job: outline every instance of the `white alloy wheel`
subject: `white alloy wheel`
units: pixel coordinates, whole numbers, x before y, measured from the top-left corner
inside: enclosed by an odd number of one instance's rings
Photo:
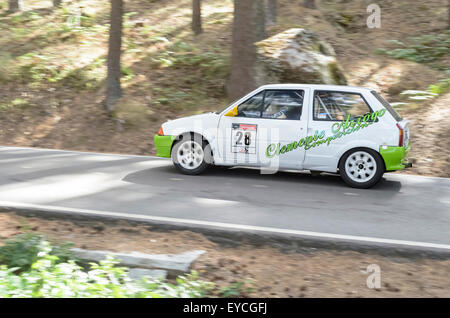
[[[349,156],[345,162],[345,171],[348,177],[353,181],[358,183],[362,183],[370,181],[376,174],[377,170],[377,163],[372,155],[367,152],[363,151],[358,151],[353,153]]]
[[[204,152],[202,146],[194,140],[185,140],[187,141],[182,141],[180,145],[177,150],[176,157],[178,164],[182,166],[184,169],[191,170],[197,169],[202,163],[204,159]]]

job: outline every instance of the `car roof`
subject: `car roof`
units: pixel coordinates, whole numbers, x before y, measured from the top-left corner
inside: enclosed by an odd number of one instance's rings
[[[349,91],[358,92],[367,91],[371,91],[372,89],[367,88],[350,86],[340,85],[313,84],[267,84],[269,85],[264,85],[259,88],[266,89],[292,89],[311,88],[317,90],[323,90],[344,91]]]

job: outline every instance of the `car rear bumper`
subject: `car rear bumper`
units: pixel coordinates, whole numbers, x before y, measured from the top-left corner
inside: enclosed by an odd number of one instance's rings
[[[157,152],[156,156],[160,157],[169,158],[171,157],[171,151],[173,143],[176,138],[176,136],[165,136],[155,135],[154,138],[154,142]]]
[[[407,156],[411,147],[409,146],[406,148],[402,147],[388,146],[382,146],[379,151],[385,163],[386,171],[390,171],[401,170],[407,168],[412,168],[412,163],[407,161]]]

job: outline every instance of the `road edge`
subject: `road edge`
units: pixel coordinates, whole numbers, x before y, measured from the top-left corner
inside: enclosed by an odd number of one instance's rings
[[[170,222],[138,218],[138,215],[120,216],[100,214],[84,213],[76,209],[65,208],[61,209],[56,208],[46,209],[38,207],[4,206],[0,205],[0,213],[9,213],[13,212],[20,216],[73,221],[74,222],[90,222],[94,221],[112,224],[125,221],[132,225],[147,224],[152,230],[165,231],[190,231],[202,234],[211,241],[224,246],[233,247],[243,244],[248,244],[256,246],[269,245],[284,252],[310,253],[316,250],[353,251],[363,253],[372,253],[384,256],[395,257],[417,258],[450,259],[450,249],[438,248],[430,248],[418,246],[408,246],[397,244],[390,244],[375,242],[365,242],[338,238],[314,237],[296,234],[277,233],[251,230],[242,230],[217,226],[208,226],[200,224],[188,224],[174,221]],[[106,211],[97,211],[102,214]]]

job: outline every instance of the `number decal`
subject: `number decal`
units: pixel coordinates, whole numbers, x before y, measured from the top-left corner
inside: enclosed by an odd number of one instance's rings
[[[232,123],[232,132],[231,136],[232,150],[233,153],[256,154],[256,145],[257,125],[251,124],[242,124]]]
[[[245,133],[245,137],[244,141],[245,140],[244,142],[246,146],[249,146],[251,141],[251,136],[249,132],[247,132]]]
[[[243,135],[241,131],[238,131],[236,134],[237,138],[238,138],[236,142],[236,145],[240,145],[242,144],[241,140]]]

